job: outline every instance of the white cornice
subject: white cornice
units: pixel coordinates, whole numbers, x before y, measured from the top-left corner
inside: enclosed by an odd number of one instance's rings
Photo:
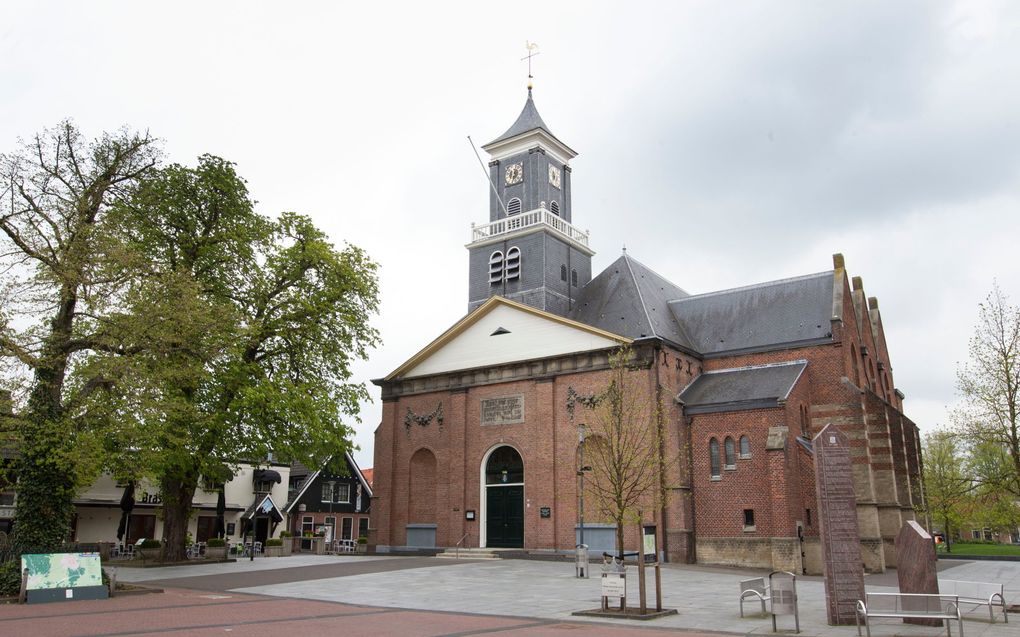
[[[542,129],[535,129],[520,135],[481,147],[490,154],[492,160],[498,161],[529,150],[537,146],[544,150],[562,164],[567,165],[570,160],[577,156],[576,152]]]

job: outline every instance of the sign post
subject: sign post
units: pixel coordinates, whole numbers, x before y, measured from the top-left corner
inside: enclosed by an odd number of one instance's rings
[[[796,574],[784,571],[773,571],[769,576],[773,632],[777,632],[776,615],[794,615],[796,631],[799,635],[799,619],[798,602],[796,590]]]

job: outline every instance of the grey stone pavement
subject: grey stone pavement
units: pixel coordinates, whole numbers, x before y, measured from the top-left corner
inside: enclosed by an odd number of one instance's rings
[[[739,634],[771,634],[771,618],[754,613],[754,604],[745,604],[749,616],[739,617],[739,579],[767,574],[761,571],[666,564],[662,567],[663,605],[678,609],[678,615],[645,622],[593,619],[572,616],[572,612],[599,606],[599,566],[594,566],[592,579],[575,579],[572,563],[525,560],[459,560],[371,556],[296,556],[287,558],[260,558],[255,561],[157,569],[120,569],[118,576],[122,581],[166,581],[169,585],[176,578],[233,575],[233,592],[403,609],[430,610],[580,622],[618,623],[622,625]],[[940,560],[940,579],[1001,582],[1007,587],[1007,603],[1020,603],[1020,562]],[[797,578],[801,635],[856,636],[856,627],[834,627],[826,625],[823,582],[817,576]],[[989,623],[987,608],[965,607],[964,633],[969,637],[1020,637],[1020,617],[1013,615],[1011,624]],[[905,625],[895,620],[873,620],[872,633],[875,637],[901,636],[914,637],[945,634],[945,629]],[[865,576],[867,592],[897,592],[895,570],[884,574]],[[246,580],[257,581],[262,570],[296,569],[277,583],[245,587]],[[346,563],[358,571],[338,578],[315,576],[316,568]],[[628,594],[632,596],[631,605],[636,605],[637,581],[635,569],[628,569]],[[793,617],[778,617],[779,632],[793,632]],[[649,577],[649,600],[653,589],[653,579]],[[314,578],[302,579],[304,571]]]

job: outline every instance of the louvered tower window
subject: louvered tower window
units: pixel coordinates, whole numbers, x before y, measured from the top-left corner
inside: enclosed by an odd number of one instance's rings
[[[520,275],[520,268],[521,256],[519,248],[515,247],[511,247],[508,251],[506,256],[505,271],[505,278],[508,280],[518,279]],[[490,270],[490,278],[491,276],[491,268]]]
[[[509,200],[507,204],[507,209],[508,215],[516,215],[521,213],[522,204],[520,199],[515,197]]]
[[[489,280],[490,284],[498,283],[502,280],[504,260],[502,251],[495,251],[490,255],[489,264]]]
[[[554,214],[558,216],[559,216],[559,206],[558,202],[554,201],[553,200],[550,204],[550,211]]]

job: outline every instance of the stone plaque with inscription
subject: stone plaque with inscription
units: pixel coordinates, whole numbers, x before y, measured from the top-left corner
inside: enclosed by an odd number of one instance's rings
[[[524,395],[507,396],[481,399],[481,422],[482,426],[491,425],[516,424],[524,423]]]
[[[830,423],[823,428],[812,442],[814,457],[821,544],[823,558],[827,616],[829,625],[854,625],[856,620],[856,601],[864,599],[863,568],[851,462],[847,438],[837,427]]]
[[[909,520],[901,528],[895,543],[897,554],[897,573],[900,593],[921,594],[939,594],[936,566],[935,546],[931,535],[914,520]],[[906,623],[937,627],[943,626],[941,619],[903,619]],[[905,607],[911,602],[907,598],[904,602]]]

